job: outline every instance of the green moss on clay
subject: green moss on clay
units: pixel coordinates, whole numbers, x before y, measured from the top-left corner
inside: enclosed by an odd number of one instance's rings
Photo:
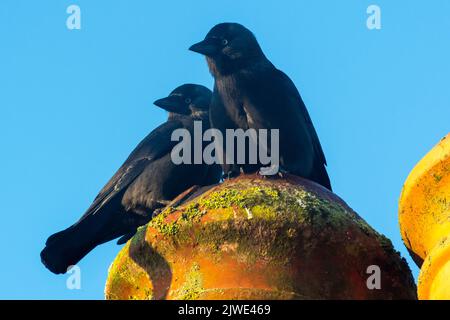
[[[165,219],[172,211],[170,210],[165,210],[154,218],[149,222],[148,226],[152,227],[159,231],[162,234],[168,236],[174,235],[176,234],[178,230],[178,226],[176,222],[166,222]]]
[[[158,241],[158,250],[162,253],[169,253],[184,244],[203,244],[220,258],[222,245],[226,243],[238,243],[236,251],[247,262],[263,257],[280,264],[285,263],[286,258],[294,251],[296,242],[291,239],[300,233],[299,227],[305,223],[318,232],[327,227],[338,229],[349,224],[350,220],[358,225],[364,233],[379,235],[367,225],[365,221],[339,203],[320,198],[314,194],[296,186],[286,185],[264,185],[265,182],[258,181],[251,185],[247,183],[236,183],[232,186],[214,191],[196,199],[192,202],[177,210],[182,214],[174,221],[167,222],[166,218],[173,210],[165,210],[148,224],[166,237],[166,241]],[[201,226],[197,222],[210,210],[220,210],[220,214],[216,219]],[[266,230],[285,230],[271,233]],[[259,230],[265,230],[262,234]]]
[[[278,190],[270,187],[260,186],[255,186],[253,187],[248,187],[243,189],[229,188],[220,190],[209,195],[205,198],[200,200],[200,205],[206,209],[214,209],[227,208],[234,206],[244,209],[245,208],[252,207],[259,204],[275,204],[279,199],[279,195]]]
[[[183,225],[191,226],[210,210],[222,209],[221,216],[225,219],[236,218],[236,215],[245,218],[252,218],[273,221],[279,219],[294,222],[302,222],[306,219],[314,220],[314,223],[326,221],[333,225],[340,226],[348,217],[348,211],[340,205],[317,197],[310,193],[298,188],[279,185],[275,187],[262,185],[264,183],[256,183],[252,186],[238,183],[233,187],[224,188],[206,195],[195,200],[186,206],[180,209],[181,217],[174,221],[169,222],[165,221],[166,217],[173,212],[174,208],[168,208],[150,222],[149,226],[154,228],[164,235],[169,236],[175,236]],[[369,226],[361,219],[354,219],[362,228],[370,230]]]
[[[194,202],[185,207],[182,211],[181,217],[174,221],[170,222],[166,222],[165,220],[175,209],[171,207],[169,209],[165,210],[149,222],[148,226],[152,227],[159,231],[162,234],[168,236],[173,236],[177,234],[179,230],[180,224],[193,223],[191,222],[197,221],[207,212],[199,210],[199,204]]]
[[[435,180],[436,183],[437,181],[437,183],[441,181],[443,177],[444,176],[434,173],[433,176]]]
[[[182,214],[181,217],[181,221],[186,222],[192,222],[197,221],[207,212],[204,210],[200,210],[200,204],[194,202],[189,205],[184,209]]]
[[[146,278],[147,276],[144,271],[139,268],[129,257],[129,250],[130,242],[128,242],[126,246],[121,250],[115,260],[111,265],[108,272],[109,275],[107,284],[108,290],[105,294],[105,298],[109,300],[123,299],[123,297],[118,295],[122,293],[122,290],[126,290],[126,288],[131,288],[133,292],[140,292],[140,285],[138,282],[140,278]],[[131,295],[127,298],[132,300],[139,299],[152,299],[152,293],[150,289],[144,289],[144,297],[140,296]]]
[[[277,214],[276,209],[275,211],[273,207],[267,205],[261,204],[263,205],[256,205],[250,209],[249,209],[251,212],[252,218],[258,219],[262,219],[271,220],[276,219]]]
[[[147,228],[147,225],[143,225],[145,226],[141,226],[136,230],[136,234],[132,237],[130,242],[134,244],[137,243],[141,243],[145,240],[145,236]]]
[[[204,289],[202,286],[203,280],[202,274],[200,270],[200,266],[194,262],[190,270],[187,274],[184,282],[180,289],[175,292],[174,296],[176,300],[195,300],[199,298]]]
[[[353,230],[359,228],[361,232],[369,237],[378,239],[378,244],[389,254],[394,253],[392,243],[374,230],[370,226],[339,199],[315,193],[307,190],[301,185],[261,180],[236,180],[222,185],[178,208],[169,207],[151,221],[148,226],[139,228],[136,235],[129,244],[133,250],[146,250],[146,252],[133,251],[145,259],[138,264],[144,269],[158,272],[159,268],[170,266],[180,263],[178,259],[186,259],[183,254],[193,257],[208,257],[214,263],[220,264],[221,259],[231,255],[248,266],[253,266],[256,261],[276,270],[281,270],[302,252],[306,255],[316,251],[324,241],[343,241],[339,238],[349,227]],[[204,289],[202,274],[199,265],[194,263],[186,275],[183,284],[170,295],[176,299],[197,299],[207,292],[215,292],[220,296],[220,289]],[[120,281],[131,287],[137,284],[132,279],[138,277],[132,272],[138,272],[133,263],[127,261],[124,270],[111,268],[110,279],[118,288]],[[271,281],[280,292],[295,292],[291,280],[274,271]],[[346,245],[345,252],[348,256],[357,257],[367,249],[357,242]],[[150,300],[153,296],[152,290],[145,291],[144,287],[135,290]],[[148,244],[157,254],[149,253]],[[322,235],[330,235],[328,239]],[[308,259],[308,255],[301,258]]]

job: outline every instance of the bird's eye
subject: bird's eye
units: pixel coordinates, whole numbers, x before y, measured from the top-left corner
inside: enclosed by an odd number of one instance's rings
[[[191,99],[190,98],[186,98],[185,101],[186,104],[190,104],[191,103]]]
[[[228,44],[228,40],[226,39],[222,39],[222,45],[226,46]]]

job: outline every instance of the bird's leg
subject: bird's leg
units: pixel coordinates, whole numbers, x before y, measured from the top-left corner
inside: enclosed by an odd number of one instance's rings
[[[155,203],[156,209],[153,210],[151,218],[152,219],[154,218],[163,212],[171,202],[172,201],[164,200],[157,200],[159,201],[155,201]]]
[[[155,202],[160,206],[160,207],[154,210],[152,216],[153,218],[158,215],[166,209],[167,207],[176,208],[197,191],[200,187],[201,186],[195,185],[194,185],[183,192],[173,200],[159,200]]]
[[[178,196],[173,200],[169,203],[171,207],[177,207],[181,204],[196,192],[200,187],[199,185],[193,185],[193,186],[187,189]]]
[[[168,200],[158,200],[157,203],[164,207],[170,204],[172,202]]]

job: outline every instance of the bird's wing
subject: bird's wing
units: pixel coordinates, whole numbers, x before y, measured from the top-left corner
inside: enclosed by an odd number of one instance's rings
[[[124,163],[98,194],[94,201],[80,220],[82,220],[86,215],[94,214],[106,203],[113,197],[122,191],[134,181],[150,163],[170,152],[176,142],[171,141],[171,135],[174,130],[184,127],[181,121],[167,121],[154,130],[136,147]]]
[[[300,94],[295,85],[289,77],[283,72],[277,69],[273,69],[274,71],[274,78],[273,85],[275,90],[279,91],[276,96],[281,97],[288,97],[294,100],[292,104],[298,107],[308,127],[308,131],[310,135],[314,150],[315,154],[320,162],[325,165],[327,164],[325,156],[318,136],[306,107],[302,99]]]

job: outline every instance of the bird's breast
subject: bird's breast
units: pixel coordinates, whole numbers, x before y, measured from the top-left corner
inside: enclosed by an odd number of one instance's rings
[[[232,76],[227,76],[229,77],[225,77],[216,83],[217,93],[224,110],[226,114],[233,122],[237,127],[241,128],[248,127],[248,125],[246,117],[246,113],[244,109],[244,96],[242,95],[241,86],[239,80]]]

